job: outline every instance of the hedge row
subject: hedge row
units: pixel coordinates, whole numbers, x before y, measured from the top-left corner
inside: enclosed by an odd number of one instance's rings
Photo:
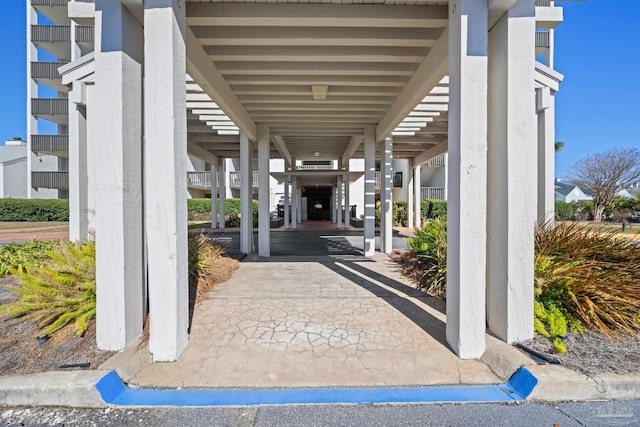
[[[447,213],[447,203],[445,200],[435,199],[421,199],[421,217],[425,219],[430,219],[441,218],[446,221]],[[406,199],[393,202],[393,225],[405,227],[408,225],[408,208]],[[376,220],[379,225],[379,202],[376,206],[377,209],[376,214]]]
[[[211,198],[193,198],[187,200],[188,206],[188,211],[193,213],[206,214],[211,213]],[[240,214],[240,198],[229,198],[225,200],[225,215],[229,216],[238,215]],[[258,200],[252,200],[253,212],[258,212]]]
[[[69,221],[69,201],[64,199],[8,199],[0,199],[0,221],[29,222],[62,221]]]

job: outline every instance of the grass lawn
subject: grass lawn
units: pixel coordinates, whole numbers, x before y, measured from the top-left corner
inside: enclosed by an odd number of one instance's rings
[[[49,222],[0,222],[0,230],[15,230],[33,229],[42,228],[50,228],[56,230],[66,230],[70,224],[67,222],[59,222],[51,221]]]
[[[628,223],[626,229],[623,233],[621,223],[605,222],[596,223],[588,221],[584,221],[579,223],[586,228],[595,231],[593,232],[608,233],[615,233],[615,237],[640,242],[640,223]]]

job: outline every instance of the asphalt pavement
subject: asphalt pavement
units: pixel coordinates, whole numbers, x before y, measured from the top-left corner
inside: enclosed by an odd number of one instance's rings
[[[640,426],[640,401],[563,403],[555,404],[531,403],[505,405],[494,404],[438,405],[365,405],[343,406],[336,405],[248,407],[242,408],[153,408],[127,409],[13,408],[0,408],[0,425],[11,426],[184,426],[275,427],[327,427],[332,426],[349,427],[436,426],[510,426],[524,427],[557,426],[563,427],[582,426]]]

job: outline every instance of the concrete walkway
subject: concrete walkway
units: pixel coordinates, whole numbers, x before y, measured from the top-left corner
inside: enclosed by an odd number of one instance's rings
[[[379,253],[371,260],[349,254],[329,256],[292,256],[263,259],[253,256],[247,258],[230,281],[219,286],[195,309],[189,346],[176,363],[151,364],[129,382],[139,387],[232,388],[279,388],[283,387],[398,386],[449,384],[493,384],[502,381],[483,362],[459,360],[445,344],[444,302],[427,296],[407,285],[393,262]]]

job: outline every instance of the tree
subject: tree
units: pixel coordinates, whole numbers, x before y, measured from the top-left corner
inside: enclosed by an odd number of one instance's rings
[[[588,155],[577,162],[573,167],[571,183],[583,189],[593,197],[594,205],[594,221],[600,221],[604,210],[612,203],[617,193],[621,190],[640,180],[640,150],[633,148],[620,148],[609,150],[603,153]]]
[[[556,141],[554,145],[555,151],[556,152],[557,152],[561,151],[564,147],[565,146],[564,142],[560,141]]]

